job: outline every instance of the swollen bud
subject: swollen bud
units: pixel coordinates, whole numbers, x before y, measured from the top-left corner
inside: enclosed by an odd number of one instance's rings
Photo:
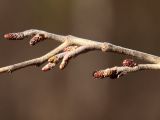
[[[101,70],[93,72],[93,76],[94,78],[98,78],[102,79],[103,78],[108,77],[112,79],[114,79],[118,78],[118,75],[116,70],[111,69],[107,69],[105,70]]]
[[[30,40],[29,44],[32,46],[41,41],[45,40],[46,39],[44,35],[42,34],[38,34],[36,35]]]
[[[42,71],[44,71],[45,72],[50,70],[53,69],[54,65],[55,67],[55,63],[49,63],[45,65],[42,69]]]
[[[17,33],[9,33],[4,35],[4,38],[10,40],[20,40],[24,39],[25,35],[24,37],[24,34],[21,32]]]
[[[123,66],[132,67],[137,66],[137,63],[134,62],[133,59],[126,59],[124,60],[123,60],[122,64]]]
[[[96,78],[100,78],[101,79],[105,77],[104,74],[104,72],[102,71],[94,71],[93,73],[93,77]]]

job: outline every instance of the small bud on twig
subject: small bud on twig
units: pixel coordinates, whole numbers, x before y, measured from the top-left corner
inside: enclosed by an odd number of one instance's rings
[[[57,63],[59,60],[60,59],[56,56],[52,56],[52,57],[48,59],[48,62],[53,63]]]
[[[9,33],[4,35],[4,38],[10,40],[20,40],[24,39],[24,34],[21,32],[17,33]]]
[[[65,48],[64,47],[63,51],[66,52],[72,51],[78,48],[78,46],[69,46]]]
[[[42,34],[37,34],[30,40],[29,44],[32,46],[41,41],[45,40],[46,39],[44,35]]]
[[[61,64],[60,64],[59,68],[62,70],[65,68],[68,63],[68,61],[66,60],[62,60]]]
[[[93,73],[93,77],[96,78],[100,78],[100,79],[104,78],[104,72],[102,71],[94,71]]]
[[[93,76],[94,78],[98,78],[102,79],[103,78],[108,77],[112,79],[114,79],[118,78],[118,74],[117,74],[116,70],[110,69],[105,69],[107,70],[102,70],[93,72]]]
[[[123,66],[132,67],[137,66],[137,63],[134,62],[133,59],[126,59],[124,60],[123,60],[122,64]]]
[[[45,72],[50,70],[53,69],[54,65],[55,67],[55,63],[49,63],[45,65],[42,69],[42,71],[44,71]]]

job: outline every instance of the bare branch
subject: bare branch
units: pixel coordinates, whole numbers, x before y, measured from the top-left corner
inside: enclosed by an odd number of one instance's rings
[[[95,49],[91,46],[81,46],[76,49],[71,51],[66,54],[65,54],[59,67],[60,69],[64,69],[67,64],[68,64],[69,60],[73,57],[75,57],[80,54],[87,52],[91,50],[93,50]]]
[[[65,42],[50,52],[41,57],[33,59],[19,63],[15,64],[0,68],[0,73],[7,72],[12,72],[19,69],[29,66],[36,65],[38,66],[42,64],[46,61],[51,57],[58,53],[62,50],[64,50],[62,49],[70,44],[67,42]]]
[[[111,68],[108,68],[104,70],[95,71],[93,74],[94,78],[103,78],[108,77],[114,79],[118,78],[127,74],[127,73],[134,72],[142,70],[160,70],[160,64],[140,64],[138,65],[133,67],[123,66],[119,66],[121,67],[116,66]]]
[[[98,50],[105,52],[111,52],[127,55],[149,62],[154,64],[140,64],[142,65],[133,64],[134,62],[130,60],[131,61],[128,60],[124,62],[124,66],[120,67],[117,67],[109,68],[105,70],[98,71],[94,73],[94,77],[99,78],[109,77],[112,78],[117,78],[121,76],[125,73],[142,70],[147,69],[159,69],[160,63],[160,57],[146,53],[135,50],[130,49],[114,45],[110,43],[106,42],[99,42],[91,40],[75,37],[70,35],[66,36],[60,35],[55,34],[40,30],[32,29],[31,30],[27,30],[22,32],[14,33],[9,33],[4,35],[4,38],[11,40],[21,40],[27,37],[32,37],[30,41],[30,45],[34,45],[41,41],[43,41],[47,39],[55,40],[62,43],[61,45],[54,49],[50,52],[40,57],[30,60],[19,63],[12,65],[0,68],[0,73],[5,72],[10,72],[29,66],[36,65],[40,65],[48,60],[48,64],[42,68],[43,71],[47,71],[51,69],[61,60],[60,69],[63,69],[66,65],[70,59],[76,56],[89,51]],[[112,72],[115,74],[111,74]],[[111,75],[110,77],[109,72]]]

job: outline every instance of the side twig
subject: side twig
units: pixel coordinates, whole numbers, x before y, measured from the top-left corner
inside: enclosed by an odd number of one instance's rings
[[[30,66],[36,65],[38,66],[42,64],[48,60],[48,64],[43,67],[41,71],[46,71],[50,70],[57,64],[62,60],[62,61],[59,68],[64,69],[68,63],[70,59],[83,53],[95,50],[99,50],[103,52],[113,52],[115,53],[127,55],[143,60],[153,64],[137,64],[132,60],[128,59],[123,62],[123,66],[118,67],[108,68],[104,70],[101,70],[94,72],[93,76],[96,78],[102,78],[107,77],[114,78],[118,78],[130,72],[133,72],[143,70],[156,70],[160,69],[160,57],[150,54],[118,46],[112,44],[107,42],[99,42],[91,40],[80,38],[73,36],[69,35],[67,36],[59,35],[40,30],[30,29],[32,30],[27,30],[22,32],[14,33],[9,33],[4,35],[4,38],[11,40],[21,40],[28,37],[32,37],[29,43],[32,46],[36,45],[38,42],[43,41],[48,39],[55,40],[62,43],[61,45],[44,55],[40,57],[26,61],[12,65],[0,68],[0,73],[7,72],[12,72],[19,69]]]

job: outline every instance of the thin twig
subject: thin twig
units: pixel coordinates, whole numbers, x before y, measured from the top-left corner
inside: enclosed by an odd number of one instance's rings
[[[15,64],[0,68],[0,73],[7,72],[12,72],[19,69],[34,65],[37,65],[38,66],[42,64],[46,61],[49,60],[47,59],[58,53],[62,50],[63,50],[63,48],[68,46],[70,44],[65,42],[50,52],[46,54],[45,55],[38,58],[33,59],[26,61]]]
[[[135,72],[143,70],[160,70],[160,64],[140,64],[138,65],[133,67],[123,66],[117,66],[110,68],[108,68],[104,70],[95,71],[93,74],[94,78],[102,78],[109,77],[113,79],[115,79],[125,75],[128,73]]]
[[[116,70],[116,72],[119,76],[119,70],[121,74],[123,70],[126,73],[135,71],[139,71],[143,69],[160,69],[160,57],[150,54],[122,47],[106,42],[99,42],[91,40],[80,38],[73,36],[69,35],[67,36],[59,35],[40,30],[32,29],[31,30],[27,30],[22,32],[14,33],[9,33],[4,35],[5,38],[11,40],[21,40],[27,37],[32,37],[32,38],[29,43],[33,46],[34,45],[41,41],[43,41],[47,39],[55,40],[62,43],[61,45],[54,49],[50,52],[40,57],[30,60],[19,63],[12,65],[0,68],[0,73],[5,72],[10,72],[29,66],[36,65],[40,65],[52,57],[59,53],[60,53],[61,56],[62,62],[60,65],[60,69],[63,69],[71,58],[86,52],[95,50],[99,50],[105,52],[113,52],[115,53],[127,55],[135,57],[135,58],[143,60],[147,62],[154,63],[152,64],[147,64],[132,66],[123,66],[119,67],[109,68],[106,70]],[[74,45],[77,47],[72,47],[67,49],[70,49],[71,50],[64,53],[64,50],[62,53],[62,50],[67,48],[69,46],[71,46]],[[49,64],[47,67],[49,68],[49,66],[53,67],[55,65],[50,63]],[[41,69],[45,71],[48,69]],[[108,77],[104,75],[103,75],[103,77]],[[105,73],[104,70],[103,73]],[[118,70],[118,74],[117,72]]]

